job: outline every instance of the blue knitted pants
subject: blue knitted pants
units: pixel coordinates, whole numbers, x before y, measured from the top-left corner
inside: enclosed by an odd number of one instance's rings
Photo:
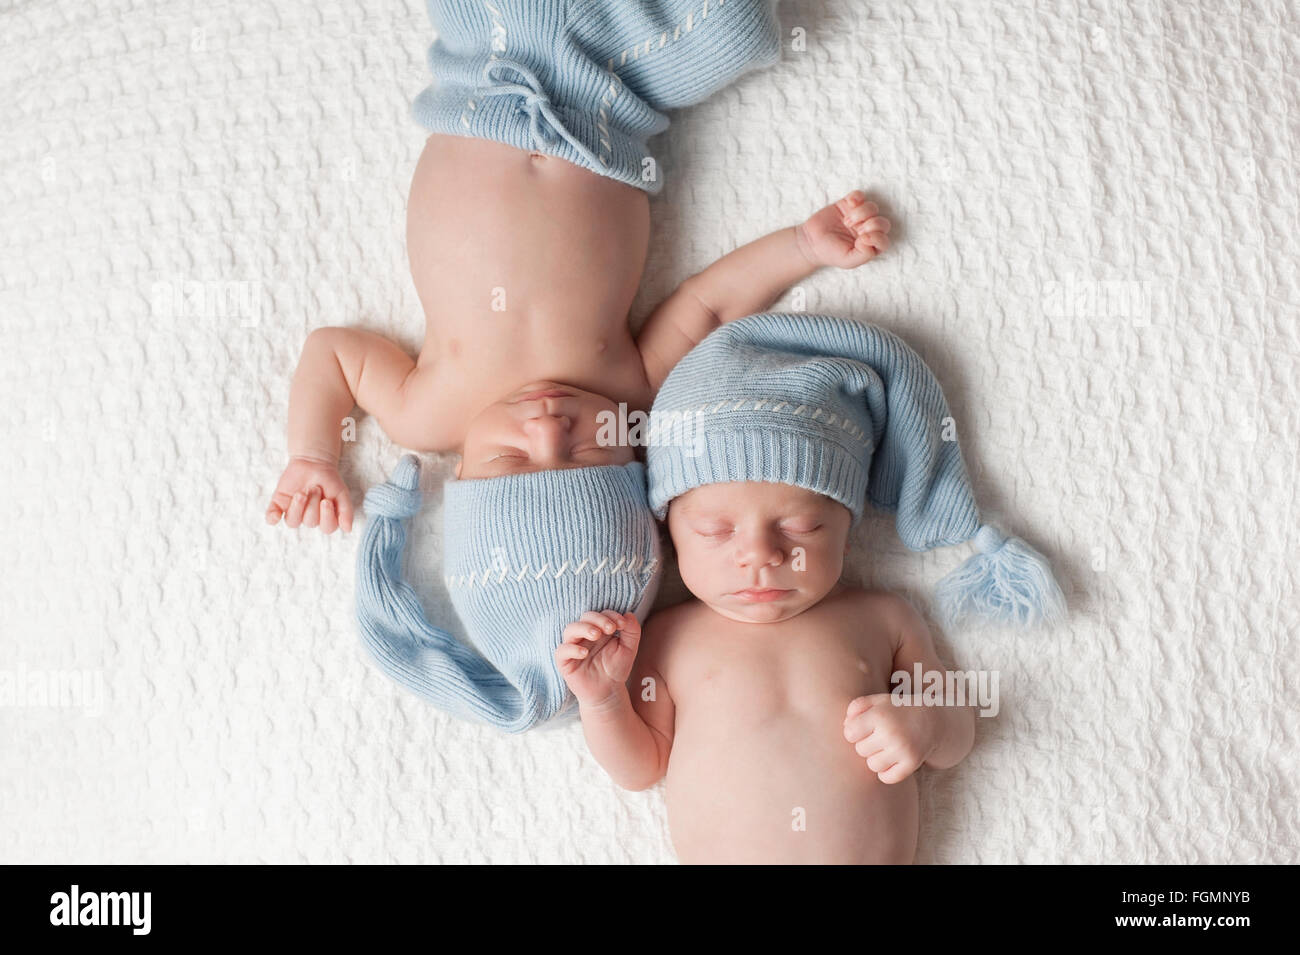
[[[428,54],[434,82],[416,97],[411,111],[416,120],[429,131],[488,139],[553,155],[654,194],[663,182],[646,140],[668,128],[663,111],[697,104],[747,71],[778,61],[781,43],[774,0],[428,0],[429,15],[438,35]]]

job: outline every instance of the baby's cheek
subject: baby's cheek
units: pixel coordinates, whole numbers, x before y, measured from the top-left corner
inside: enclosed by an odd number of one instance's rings
[[[697,549],[689,545],[684,547],[679,545],[676,548],[679,573],[688,590],[697,596],[708,595],[712,578],[716,575],[716,568],[712,568],[706,556],[699,553]]]
[[[684,584],[693,592],[697,592],[702,582],[693,556],[689,552],[683,553],[680,549],[677,554],[678,568]]]
[[[843,553],[832,546],[796,547],[792,554],[792,568],[805,574],[805,585],[812,588],[824,585],[828,588],[838,581],[843,569]]]

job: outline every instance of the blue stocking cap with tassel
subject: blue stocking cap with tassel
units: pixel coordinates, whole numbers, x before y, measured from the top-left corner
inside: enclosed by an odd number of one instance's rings
[[[721,326],[693,349],[669,374],[652,408],[647,456],[650,504],[661,520],[673,499],[699,485],[738,481],[789,483],[825,495],[848,507],[856,525],[867,503],[895,515],[896,532],[907,547],[919,551],[973,540],[978,552],[937,584],[937,602],[943,622],[950,627],[970,618],[1028,626],[1059,621],[1065,614],[1064,599],[1046,560],[1024,541],[981,521],[944,395],[931,371],[914,351],[893,334],[874,326],[823,315],[762,313]]]
[[[363,644],[384,674],[433,705],[462,718],[486,723],[506,732],[520,732],[563,715],[574,715],[573,698],[553,661],[564,627],[589,610],[613,610],[643,617],[652,602],[661,574],[657,528],[648,508],[643,465],[635,462],[621,466],[582,467],[473,480],[452,480],[444,486],[443,529],[444,578],[458,622],[470,642],[462,643],[445,627],[431,623],[403,570],[409,520],[422,508],[418,459],[408,454],[400,462],[387,482],[370,489],[364,501],[367,517],[357,555],[356,614]]]

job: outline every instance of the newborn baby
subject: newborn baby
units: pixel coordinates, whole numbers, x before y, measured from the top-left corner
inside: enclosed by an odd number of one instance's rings
[[[567,629],[557,657],[576,696],[590,749],[618,784],[640,790],[666,776],[668,819],[677,856],[684,863],[904,863],[912,861],[918,838],[917,790],[912,775],[922,764],[943,769],[961,760],[972,746],[974,716],[970,707],[899,707],[890,704],[890,674],[921,664],[925,671],[942,670],[921,617],[899,596],[847,587],[839,581],[852,517],[846,507],[826,497],[792,486],[765,483],[724,483],[694,489],[672,503],[668,521],[683,581],[696,599],[650,617],[637,653],[640,630],[633,615],[592,612]]]
[[[903,543],[917,550],[974,539],[980,552],[940,587],[948,620],[972,613],[1029,623],[1061,613],[1061,595],[1040,555],[980,522],[957,443],[941,437],[950,415],[938,385],[917,354],[881,329],[827,317],[766,314],[748,317],[714,333],[672,372],[655,402],[648,453],[651,505],[667,519],[683,581],[696,599],[650,617],[643,641],[636,618],[618,612],[590,612],[566,628],[556,661],[577,700],[589,749],[619,785],[642,790],[664,777],[672,841],[682,862],[912,862],[918,835],[917,769],[950,767],[966,756],[973,742],[974,710],[953,700],[927,706],[921,696],[891,695],[894,672],[943,671],[924,622],[902,597],[845,586],[840,579],[850,531],[868,501],[895,513]]]

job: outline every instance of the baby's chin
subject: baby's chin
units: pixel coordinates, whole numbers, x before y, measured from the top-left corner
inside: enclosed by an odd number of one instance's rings
[[[768,603],[737,603],[720,599],[709,599],[703,601],[708,607],[721,616],[739,622],[761,624],[777,623],[794,618],[818,602],[801,595],[791,599]]]

